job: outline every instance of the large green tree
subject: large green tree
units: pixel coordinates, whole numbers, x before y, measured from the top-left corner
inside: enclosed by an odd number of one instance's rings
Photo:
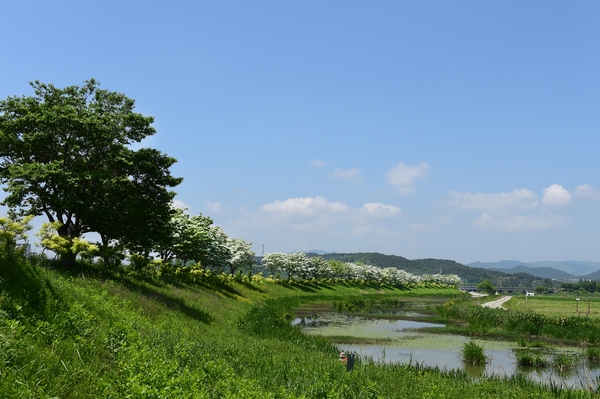
[[[157,241],[163,240],[171,234],[168,228],[172,211],[170,204],[175,194],[169,189],[180,183],[182,179],[171,176],[169,169],[177,160],[152,149],[131,150],[130,145],[154,134],[153,117],[134,112],[134,101],[120,93],[99,89],[99,83],[92,79],[80,86],[70,86],[63,89],[37,81],[33,82],[34,96],[10,97],[0,102],[0,183],[6,184],[5,190],[8,194],[2,204],[21,209],[24,214],[45,215],[50,222],[59,222],[58,232],[60,236],[78,237],[89,232],[99,232],[105,245],[116,240],[140,251],[149,248]],[[64,264],[69,265],[74,261],[74,253],[63,256]]]

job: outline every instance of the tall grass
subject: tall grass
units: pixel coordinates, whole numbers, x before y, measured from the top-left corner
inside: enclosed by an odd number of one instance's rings
[[[526,366],[540,368],[549,366],[549,361],[538,351],[534,352],[530,350],[515,350],[515,356],[517,365],[522,366]]]
[[[508,311],[499,309],[484,308],[465,301],[452,302],[452,301],[438,308],[438,312],[442,317],[461,320],[468,323],[469,329],[475,333],[488,334],[495,330],[503,330],[533,336],[543,336],[576,342],[586,341],[592,343],[600,343],[600,325],[596,319],[572,317],[556,317],[530,312]]]

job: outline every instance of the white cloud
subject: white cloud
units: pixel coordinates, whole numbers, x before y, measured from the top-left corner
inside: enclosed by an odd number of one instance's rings
[[[213,214],[217,214],[221,212],[223,208],[223,206],[221,203],[217,202],[206,202],[206,206],[209,213]]]
[[[546,229],[561,227],[568,223],[568,220],[558,216],[550,214],[543,214],[531,216],[515,215],[509,215],[503,214],[499,215],[491,213],[484,213],[472,223],[477,227],[488,230],[495,230],[512,232],[519,231],[545,230]]]
[[[516,189],[510,192],[492,193],[459,193],[455,191],[448,193],[453,198],[448,205],[467,211],[471,211],[475,210],[482,211],[517,210],[521,211],[533,209],[538,206],[538,198],[536,194],[529,190],[525,189]]]
[[[600,199],[600,190],[596,189],[588,184],[577,186],[574,191],[574,196],[583,198],[596,199]]]
[[[190,206],[186,204],[182,201],[176,199],[174,200],[173,201],[173,207],[181,209],[190,209]]]
[[[336,168],[330,175],[330,177],[336,178],[340,178],[348,180],[357,180],[361,178],[361,174],[360,172],[357,168],[343,169]]]
[[[282,201],[280,200],[265,204],[255,211],[241,210],[242,216],[238,223],[239,225],[278,229],[279,228],[308,232],[320,232],[330,236],[338,234],[342,237],[356,231],[371,231],[379,229],[391,219],[403,214],[398,206],[379,203],[366,203],[361,207],[353,207],[338,201],[329,201],[325,198],[317,196],[318,197],[308,197],[290,198]]]
[[[547,212],[543,212],[539,207],[540,202],[537,195],[533,192],[523,188],[506,192],[494,193],[459,193],[455,191],[449,193],[450,198],[449,205],[465,211],[478,211],[483,213],[473,221],[473,225],[481,229],[510,232],[521,231],[536,231],[562,227],[570,222],[569,220],[557,215]],[[568,191],[559,185],[552,185],[544,190],[542,202],[544,209],[557,208],[570,204],[571,196]]]
[[[396,206],[392,205],[387,205],[380,203],[365,203],[360,210],[361,213],[369,216],[380,217],[392,217],[400,215],[402,212],[400,208]]]
[[[327,166],[327,163],[323,162],[325,161],[318,160],[314,159],[316,160],[311,161],[311,165],[317,167],[323,167]]]
[[[542,205],[547,208],[561,208],[570,205],[571,201],[571,194],[565,189],[561,185],[553,184],[543,190],[544,194],[542,200]]]
[[[303,198],[291,198],[284,201],[277,201],[260,206],[261,211],[268,214],[284,216],[299,215],[312,215],[325,212],[326,213],[332,213],[336,214],[346,212],[350,209],[348,206],[340,202],[329,202],[323,197],[307,197]]]
[[[386,173],[388,184],[397,187],[401,194],[406,194],[416,192],[413,186],[416,180],[426,178],[431,168],[429,164],[423,162],[418,165],[411,166],[401,163],[392,168]]]

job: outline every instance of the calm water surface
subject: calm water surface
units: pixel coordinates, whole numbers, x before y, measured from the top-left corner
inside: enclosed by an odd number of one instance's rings
[[[600,375],[600,365],[588,365],[581,361],[575,367],[563,372],[551,367],[540,369],[517,367],[514,352],[517,347],[514,342],[475,340],[478,344],[483,346],[490,361],[484,366],[465,366],[460,355],[464,343],[471,338],[458,335],[426,333],[418,330],[424,327],[443,327],[444,325],[418,321],[404,320],[389,320],[360,316],[354,316],[333,312],[327,312],[311,317],[298,317],[291,324],[300,326],[305,333],[330,337],[337,345],[340,350],[356,353],[360,358],[370,358],[376,362],[398,363],[416,363],[441,369],[462,369],[474,376],[511,376],[519,373],[534,381],[544,384],[553,384],[557,386],[578,388],[597,387],[597,380]],[[386,344],[345,344],[344,339],[350,343],[349,337],[377,340],[385,339]],[[574,356],[580,356],[582,352],[580,348],[564,347],[555,350]],[[417,317],[419,312],[413,313],[409,317]]]

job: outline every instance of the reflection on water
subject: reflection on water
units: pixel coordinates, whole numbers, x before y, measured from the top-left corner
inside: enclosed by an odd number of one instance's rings
[[[409,320],[388,320],[330,312],[318,316],[297,318],[291,323],[301,327],[305,333],[330,337],[342,351],[355,353],[363,359],[369,358],[376,362],[397,363],[417,363],[425,366],[436,367],[442,370],[461,369],[475,377],[490,376],[510,376],[521,374],[532,381],[562,387],[584,388],[597,386],[596,380],[600,375],[599,365],[588,366],[582,360],[573,368],[562,371],[552,367],[542,368],[525,368],[517,366],[514,354],[517,345],[511,342],[476,340],[477,344],[483,346],[489,361],[485,366],[464,366],[461,357],[462,346],[469,338],[457,335],[425,333],[417,329],[425,327],[443,327],[443,325]],[[351,344],[352,338],[373,339],[387,339],[385,346],[364,344],[366,345]],[[581,348],[560,348],[560,352],[575,356],[581,354]]]

